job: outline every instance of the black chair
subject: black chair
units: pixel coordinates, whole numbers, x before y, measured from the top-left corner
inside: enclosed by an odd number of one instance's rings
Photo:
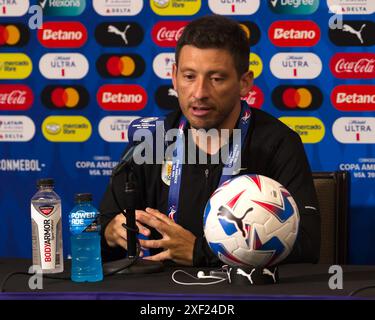
[[[349,182],[350,174],[346,171],[337,171],[335,172],[313,172],[313,179],[319,203],[321,216],[321,246],[319,263],[324,264],[346,264],[348,251],[348,215],[350,192]]]

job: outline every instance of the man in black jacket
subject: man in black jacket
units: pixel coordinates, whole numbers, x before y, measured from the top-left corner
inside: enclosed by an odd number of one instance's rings
[[[197,148],[197,153],[185,152],[185,161],[195,157],[196,164],[185,163],[170,176],[168,172],[171,164],[167,161],[163,164],[134,164],[134,172],[137,179],[140,193],[139,208],[136,212],[137,223],[141,234],[147,236],[149,240],[140,240],[141,247],[150,249],[151,255],[147,259],[159,261],[170,260],[183,265],[206,266],[218,265],[219,261],[209,248],[203,234],[203,216],[204,208],[210,196],[223,180],[225,161],[212,161],[230,141],[219,133],[226,130],[232,135],[238,127],[245,134],[241,135],[241,164],[236,174],[258,174],[270,177],[285,186],[297,203],[300,215],[300,227],[298,236],[292,252],[284,262],[316,262],[319,256],[320,240],[320,219],[315,191],[309,166],[302,143],[298,135],[278,120],[262,111],[248,107],[241,99],[250,91],[253,83],[253,75],[249,68],[249,44],[246,34],[236,22],[221,16],[207,16],[193,21],[185,29],[176,47],[176,63],[173,68],[173,85],[177,93],[181,110],[171,113],[165,120],[165,128],[179,128],[184,135],[181,141],[186,142],[190,137]],[[126,221],[115,204],[111,190],[107,189],[100,208],[103,237],[102,246],[104,260],[123,258],[126,252],[126,231],[121,225]],[[113,184],[121,203],[122,177],[118,177]],[[205,142],[205,131],[215,128],[220,135]],[[204,163],[199,163],[199,156],[202,152],[209,160]]]

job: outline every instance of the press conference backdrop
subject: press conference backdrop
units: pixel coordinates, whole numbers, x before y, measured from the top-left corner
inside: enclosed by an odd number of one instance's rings
[[[211,13],[226,15],[240,21],[251,40],[250,64],[255,76],[255,86],[246,99],[249,104],[271,113],[299,133],[314,171],[349,170],[352,178],[350,219],[350,263],[375,263],[375,190],[375,116],[375,46],[374,0],[95,0],[47,0],[39,1],[17,0],[0,0],[0,256],[31,257],[30,199],[36,190],[35,181],[42,177],[53,177],[56,182],[56,190],[62,199],[64,239],[64,253],[69,254],[68,212],[72,208],[74,194],[80,192],[92,192],[98,205],[111,173],[127,143],[127,129],[130,122],[137,117],[163,115],[178,107],[176,95],[171,86],[171,70],[174,59],[174,46],[184,27],[191,19]],[[39,19],[28,11],[30,7],[37,4],[43,9],[43,29],[30,29]],[[330,21],[336,29],[329,28]]]

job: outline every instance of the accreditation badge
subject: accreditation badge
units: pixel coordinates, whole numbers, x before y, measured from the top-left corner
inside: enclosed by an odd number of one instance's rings
[[[162,181],[168,186],[170,186],[171,180],[172,169],[173,161],[171,160],[164,160],[162,165],[161,176]]]

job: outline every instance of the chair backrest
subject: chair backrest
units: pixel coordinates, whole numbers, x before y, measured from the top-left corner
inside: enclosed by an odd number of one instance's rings
[[[321,246],[319,263],[324,264],[343,264],[347,263],[348,242],[348,226],[347,226],[350,191],[349,188],[349,180],[350,176],[348,172],[344,171],[337,171],[335,172],[313,172],[313,179],[319,203],[321,216]]]

